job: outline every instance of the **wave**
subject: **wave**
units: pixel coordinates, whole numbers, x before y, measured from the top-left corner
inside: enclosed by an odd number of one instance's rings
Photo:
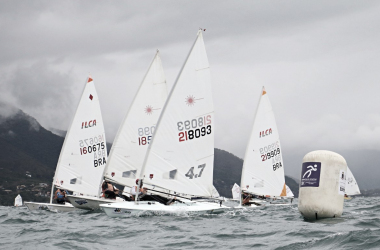
[[[345,249],[376,249],[380,244],[380,198],[355,198],[345,205],[342,217],[326,219],[310,222],[304,221],[296,205],[290,206],[268,206],[255,208],[251,207],[236,209],[232,208],[219,215],[201,215],[185,213],[173,214],[143,214],[120,218],[112,218],[100,211],[93,212],[89,211],[76,210],[69,213],[54,213],[47,211],[33,211],[14,209],[7,207],[0,207],[0,236],[1,248],[18,249],[42,248],[51,249],[61,248],[78,249],[117,249],[121,248],[136,249],[235,249]]]
[[[364,249],[378,248],[380,243],[379,234],[380,230],[372,230],[368,229],[361,231],[351,231],[347,233],[342,232],[334,233],[328,235],[324,237],[318,239],[314,238],[310,240],[302,241],[283,246],[275,249],[282,250],[293,249],[295,250],[300,249]]]

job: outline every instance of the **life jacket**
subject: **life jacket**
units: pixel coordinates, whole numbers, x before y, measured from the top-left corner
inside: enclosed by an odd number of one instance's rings
[[[61,200],[64,199],[64,194],[59,191],[57,193],[57,199]]]

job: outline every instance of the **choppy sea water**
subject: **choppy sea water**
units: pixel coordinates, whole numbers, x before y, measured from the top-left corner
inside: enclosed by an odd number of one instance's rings
[[[260,208],[230,209],[223,214],[202,216],[185,214],[171,215],[151,215],[131,216],[123,218],[111,218],[102,212],[93,212],[78,210],[68,213],[55,213],[41,210],[31,212],[26,209],[9,207],[0,207],[0,249],[151,249],[300,249],[380,249],[380,198],[362,198],[354,199],[345,203],[344,212],[341,218],[319,220],[315,222],[305,222],[299,212],[296,204],[291,206],[268,206]]]

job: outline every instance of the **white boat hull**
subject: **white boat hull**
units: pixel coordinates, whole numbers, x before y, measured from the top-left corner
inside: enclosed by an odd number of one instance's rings
[[[24,204],[28,209],[32,211],[35,210],[49,210],[55,212],[67,212],[72,211],[75,209],[70,203],[62,204],[54,204],[46,203],[28,202],[24,202]]]
[[[289,206],[295,204],[294,202],[293,204],[294,198],[281,198],[283,199],[270,200],[267,202],[267,206]]]
[[[289,202],[277,203],[269,202],[264,205],[269,206],[289,206],[293,205],[293,204]]]
[[[87,210],[96,210],[100,209],[99,205],[102,204],[114,203],[121,202],[125,202],[125,200],[118,197],[117,196],[116,200],[101,198],[96,197],[80,196],[76,196],[68,195],[67,197],[71,203],[75,208]]]
[[[66,202],[65,204],[48,204],[47,206],[50,211],[55,212],[69,212],[75,210],[75,207],[71,204]]]
[[[235,208],[250,207],[254,207],[271,206],[288,206],[293,205],[292,201],[283,199],[279,200],[273,200],[275,201],[269,200],[256,199],[252,199],[248,202],[250,202],[250,205],[244,206],[236,206]]]
[[[47,205],[49,205],[49,203],[45,203],[29,202],[24,202],[24,204],[30,211],[37,210],[46,210],[48,209]]]
[[[216,214],[224,212],[227,207],[222,205],[222,206],[217,203],[203,202],[187,202],[183,203],[177,202],[171,205],[164,205],[160,203],[152,201],[139,201],[138,203],[132,202],[126,202],[106,204],[100,205],[101,209],[103,209],[108,216],[113,217],[119,217],[132,214],[138,214],[146,212],[150,213],[165,214],[191,213],[204,214]]]

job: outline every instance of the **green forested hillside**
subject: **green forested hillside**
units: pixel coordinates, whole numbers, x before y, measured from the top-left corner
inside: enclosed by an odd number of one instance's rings
[[[214,153],[214,185],[219,192],[220,195],[226,197],[232,197],[231,189],[236,182],[239,186],[240,184],[242,165],[243,167],[243,160],[228,152],[220,149],[215,148]]]
[[[0,153],[0,204],[5,205],[10,205],[18,193],[22,195],[24,200],[46,200],[45,194],[50,191],[52,179],[58,158],[63,142],[63,138],[56,135],[45,129],[33,118],[24,113],[20,109],[16,113],[8,117],[4,117],[0,116]],[[48,187],[38,187],[40,183],[45,183],[49,185]]]

